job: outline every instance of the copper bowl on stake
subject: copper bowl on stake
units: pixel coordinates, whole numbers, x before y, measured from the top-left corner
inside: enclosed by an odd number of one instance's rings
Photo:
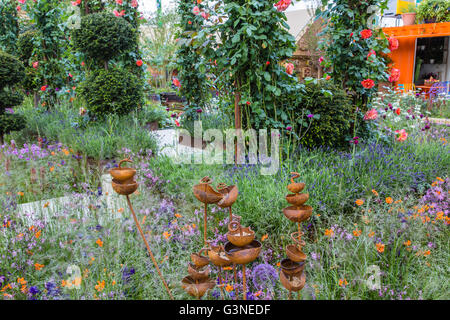
[[[305,185],[305,183],[301,182],[300,184],[293,181],[301,176],[296,172],[292,172],[290,173],[294,176],[291,177],[291,185],[290,183],[287,187],[289,191],[295,194],[300,192],[304,189]]]
[[[136,170],[132,168],[122,168],[121,166],[123,162],[128,162],[132,163],[133,162],[129,159],[125,159],[120,161],[118,167],[116,168],[110,169],[109,172],[112,177],[116,182],[116,184],[131,184],[133,183],[133,179],[136,174]]]
[[[285,274],[289,276],[293,276],[298,275],[303,272],[305,262],[296,262],[289,259],[283,259],[281,262],[281,268]]]
[[[200,253],[192,253],[190,257],[191,257],[191,261],[192,261],[196,268],[202,268],[210,263],[208,257],[204,256],[201,255],[201,253],[208,250],[205,248],[202,249],[198,252]]]
[[[280,274],[280,280],[282,284],[287,290],[296,292],[301,290],[304,286],[306,281],[306,277],[304,273],[298,276],[290,277],[286,275],[285,275],[283,271],[281,271]]]
[[[241,247],[242,247],[249,244],[254,240],[255,236],[255,232],[249,227],[242,228],[239,222],[237,221],[232,221],[229,225],[228,227],[229,231],[227,234],[227,238],[230,242],[236,246]]]
[[[115,192],[116,192],[121,195],[129,195],[133,193],[137,190],[138,186],[138,184],[137,182],[133,182],[129,184],[124,184],[120,183],[114,179],[112,181],[112,186]]]
[[[286,201],[294,206],[298,207],[302,206],[305,202],[307,202],[309,198],[309,194],[305,193],[301,193],[303,194],[290,194],[286,196]]]
[[[220,183],[216,188],[217,189],[219,193],[223,195],[223,198],[216,204],[220,207],[223,208],[227,208],[232,206],[237,199],[238,195],[238,189],[236,185],[228,186],[224,183]]]
[[[197,282],[191,277],[186,277],[182,279],[182,286],[185,291],[190,295],[199,299],[202,298],[205,293],[209,290],[214,288],[215,286],[215,281],[211,279],[205,279],[201,281],[197,281]]]
[[[191,263],[189,263],[188,266],[188,272],[191,278],[197,281],[202,280],[208,278],[211,270],[212,269],[208,266],[206,266],[202,268],[197,268]]]
[[[259,256],[262,246],[260,242],[254,239],[251,243],[241,247],[237,246],[230,242],[227,242],[224,247],[226,254],[231,261],[235,264],[242,264],[244,265],[253,261]]]
[[[228,266],[232,264],[231,260],[226,256],[225,251],[223,246],[210,246],[208,253],[209,260],[216,266],[221,267]]]
[[[313,210],[311,206],[303,205],[302,205],[298,207],[294,206],[290,206],[286,208],[283,209],[283,212],[286,217],[287,218],[293,222],[295,222],[299,223],[305,221],[310,218],[312,214],[312,210]]]
[[[214,204],[218,202],[223,199],[224,195],[214,190],[210,185],[212,183],[212,179],[209,178],[209,177],[205,177],[200,180],[200,184],[195,185],[193,188],[193,192],[195,197],[201,202],[205,204]]]
[[[286,253],[289,259],[295,262],[302,262],[306,260],[307,258],[306,254],[301,251],[297,246],[293,245],[288,245],[286,248]]]

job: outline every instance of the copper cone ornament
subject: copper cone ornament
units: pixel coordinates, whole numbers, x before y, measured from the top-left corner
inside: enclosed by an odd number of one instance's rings
[[[295,172],[291,172],[292,176],[291,181],[287,188],[292,194],[287,195],[286,200],[292,205],[282,210],[284,214],[290,221],[297,223],[298,227],[298,231],[291,234],[291,238],[294,243],[286,247],[286,253],[288,258],[281,261],[280,280],[282,284],[289,292],[289,300],[291,297],[291,292],[299,292],[304,286],[306,281],[306,277],[303,271],[307,257],[302,250],[306,243],[301,238],[303,234],[301,230],[301,223],[309,219],[312,214],[312,207],[305,205],[309,198],[309,194],[301,193],[305,186],[305,183],[298,183],[293,180],[299,178],[299,174]]]
[[[190,295],[198,299],[201,299],[207,291],[215,287],[215,280],[208,278],[211,271],[211,267],[209,265],[209,258],[201,254],[208,250],[204,247],[199,253],[195,253],[191,254],[191,260],[192,262],[188,264],[188,274],[190,275],[182,279],[181,284],[183,289]]]
[[[148,243],[142,230],[133,208],[130,200],[129,195],[135,192],[138,187],[138,183],[134,179],[136,172],[136,170],[132,168],[125,168],[121,167],[124,162],[128,162],[132,163],[131,159],[124,159],[119,162],[118,168],[112,168],[109,172],[112,177],[112,186],[115,192],[121,195],[125,195],[131,212],[136,225],[143,240],[154,265],[161,280],[171,300],[173,300],[173,297],[167,284],[160,270]]]

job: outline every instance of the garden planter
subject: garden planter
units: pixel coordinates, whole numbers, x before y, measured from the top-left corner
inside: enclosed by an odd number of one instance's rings
[[[403,25],[405,26],[414,25],[415,23],[416,13],[404,13],[403,15],[402,13],[402,17]]]

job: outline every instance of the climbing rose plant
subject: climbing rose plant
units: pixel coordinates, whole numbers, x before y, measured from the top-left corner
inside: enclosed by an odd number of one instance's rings
[[[380,83],[389,79],[387,54],[398,48],[398,40],[393,38],[388,40],[380,28],[376,28],[372,26],[374,14],[373,8],[378,8],[382,11],[387,8],[387,0],[370,0],[366,1],[352,0],[336,0],[331,3],[327,0],[322,0],[323,8],[317,10],[317,15],[324,20],[324,29],[322,33],[328,35],[327,40],[321,43],[321,47],[325,50],[328,63],[332,66],[331,77],[353,96],[354,105],[366,111],[373,97],[376,93]],[[398,75],[395,70],[390,80],[396,79]]]

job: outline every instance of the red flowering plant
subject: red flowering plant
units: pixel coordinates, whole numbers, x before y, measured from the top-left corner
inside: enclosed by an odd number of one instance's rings
[[[214,85],[219,88],[219,93],[223,99],[234,103],[236,97],[239,102],[242,112],[242,127],[262,128],[271,127],[285,130],[289,126],[293,127],[293,132],[301,126],[301,115],[298,90],[302,87],[298,80],[292,62],[288,61],[296,49],[295,38],[289,34],[285,11],[292,2],[287,0],[225,0],[210,7],[212,19],[211,24],[205,25],[198,33],[193,35],[192,47],[200,49],[205,61],[216,61],[217,65],[213,71]],[[211,35],[218,35],[218,41]],[[191,10],[196,5],[191,3]],[[252,102],[248,106],[247,101]]]
[[[333,80],[340,84],[352,95],[355,108],[357,107],[364,112],[368,110],[372,99],[378,88],[379,83],[388,80],[387,64],[388,60],[385,55],[389,53],[389,42],[380,28],[376,28],[367,22],[374,17],[370,6],[375,6],[383,10],[387,7],[387,0],[371,0],[367,1],[341,0],[333,1],[332,5],[326,0],[322,0],[323,9],[318,9],[317,15],[324,20],[324,26],[323,35],[328,35],[321,44],[328,59],[332,64],[332,70],[330,74]]]

